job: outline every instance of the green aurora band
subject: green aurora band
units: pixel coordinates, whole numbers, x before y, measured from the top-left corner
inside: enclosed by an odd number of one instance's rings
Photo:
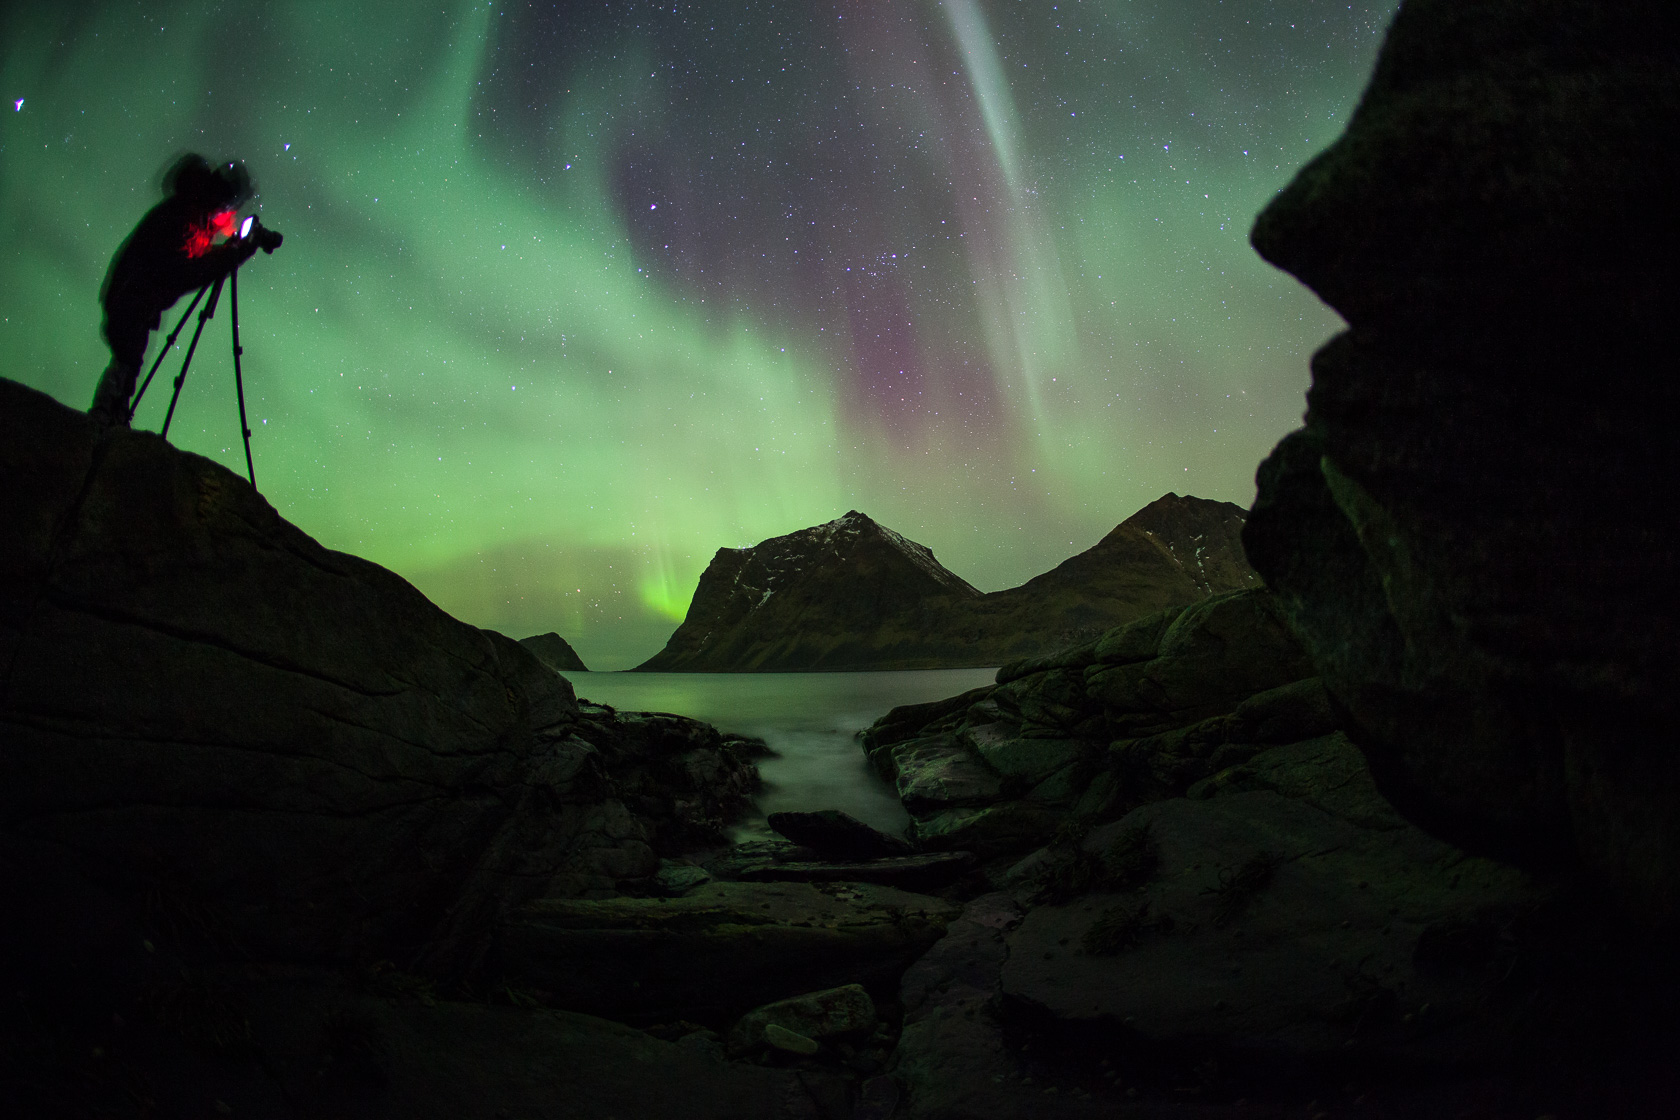
[[[1297,420],[1310,352],[1341,325],[1310,293],[1259,260],[1245,242],[1252,215],[1342,128],[1397,4],[917,0],[554,5],[279,2],[110,2],[16,5],[0,18],[0,372],[83,409],[106,362],[95,299],[110,254],[156,197],[157,172],[180,150],[245,160],[261,185],[260,214],[287,242],[241,271],[241,330],[258,484],[277,510],[325,543],[390,566],[459,618],[516,635],[558,629],[594,668],[627,668],[663,645],[715,548],[747,545],[858,509],[933,548],[945,564],[984,590],[1017,584],[1091,544],[1133,511],[1169,490],[1249,504],[1256,462]],[[243,472],[224,309],[206,329],[170,439]],[[178,358],[166,362],[135,423],[159,427]]]

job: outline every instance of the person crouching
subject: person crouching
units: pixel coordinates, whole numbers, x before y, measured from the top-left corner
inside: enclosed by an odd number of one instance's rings
[[[102,427],[129,426],[132,396],[151,332],[160,326],[163,313],[183,296],[225,277],[257,251],[256,239],[235,239],[236,209],[255,193],[249,175],[239,162],[211,166],[201,155],[187,154],[173,164],[164,179],[165,199],[150,210],[117,250],[99,294],[104,314],[102,331],[113,356],[99,382],[89,413]]]

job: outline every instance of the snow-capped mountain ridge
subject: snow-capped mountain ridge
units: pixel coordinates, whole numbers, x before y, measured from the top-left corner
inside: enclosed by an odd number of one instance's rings
[[[639,668],[672,671],[763,671],[910,668],[993,664],[1081,640],[1145,613],[1258,582],[1243,557],[1239,537],[1244,512],[1234,505],[1168,494],[1120,525],[1097,545],[1020,587],[985,595],[939,563],[932,551],[854,509],[831,521],[763,541],[752,548],[721,548],[703,574],[687,617],[661,652]]]

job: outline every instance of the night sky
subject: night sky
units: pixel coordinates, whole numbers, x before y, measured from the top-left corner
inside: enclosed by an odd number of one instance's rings
[[[258,485],[281,513],[326,544],[390,566],[459,618],[514,635],[558,629],[594,668],[627,668],[664,645],[711,554],[860,510],[932,548],[943,563],[985,591],[1015,585],[1094,543],[1118,522],[1167,490],[1250,504],[1255,465],[1301,415],[1309,355],[1341,321],[1246,245],[1253,217],[1304,161],[1333,141],[1355,104],[1396,4],[1299,0],[711,0],[705,3],[202,2],[41,0],[6,6],[0,38],[0,372],[85,409],[106,360],[96,296],[111,253],[158,196],[159,173],[182,150],[245,160],[260,185],[259,213],[287,242],[240,272],[240,320]],[[206,330],[170,439],[243,472],[225,309]],[[160,427],[176,358],[142,403],[137,426]]]

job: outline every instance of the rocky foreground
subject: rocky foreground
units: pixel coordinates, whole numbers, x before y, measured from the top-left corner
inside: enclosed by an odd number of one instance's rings
[[[239,477],[144,432],[96,436],[84,417],[16,384],[0,382],[0,451],[6,476],[0,870],[8,903],[0,1081],[12,1114],[38,1116],[910,1118],[1149,1115],[1433,1114],[1487,1101],[1495,1116],[1557,1112],[1618,1092],[1633,1110],[1661,1096],[1648,1053],[1667,976],[1625,931],[1602,922],[1591,887],[1466,855],[1405,822],[1382,797],[1271,593],[1239,591],[1146,617],[1078,647],[1004,667],[995,686],[887,715],[861,743],[915,818],[910,837],[885,837],[837,813],[777,815],[782,841],[730,846],[727,826],[748,808],[760,745],[685,719],[590,705],[518,643],[450,620],[389,571],[322,548],[284,521]]]

